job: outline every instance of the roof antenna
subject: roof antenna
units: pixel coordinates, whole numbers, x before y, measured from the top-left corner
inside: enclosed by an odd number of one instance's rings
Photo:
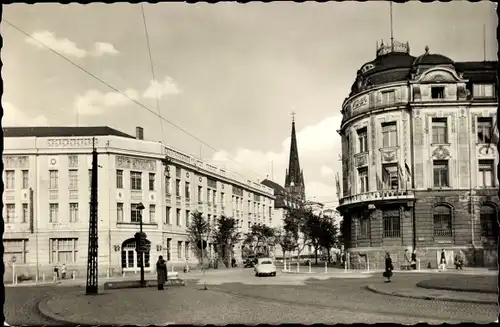
[[[391,39],[391,50],[394,51],[394,46],[393,29],[393,15],[392,4],[392,0],[390,3],[390,21]]]

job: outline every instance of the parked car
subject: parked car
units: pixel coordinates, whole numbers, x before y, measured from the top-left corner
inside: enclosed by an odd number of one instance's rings
[[[245,259],[244,264],[244,268],[251,268],[255,266],[257,260],[255,255],[250,255]]]
[[[276,267],[273,262],[271,258],[259,258],[254,268],[255,274],[255,276],[265,276],[263,275],[272,276],[276,276]]]

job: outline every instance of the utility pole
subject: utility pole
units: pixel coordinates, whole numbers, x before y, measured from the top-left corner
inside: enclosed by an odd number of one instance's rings
[[[139,216],[140,231],[138,235],[137,232],[135,236],[136,240],[136,251],[139,259],[140,269],[140,286],[145,288],[144,263],[144,253],[151,251],[147,247],[146,243],[146,239],[147,235],[143,231],[143,225],[142,212],[145,208],[142,202],[138,204],[137,208]]]
[[[98,293],[98,156],[95,145],[95,136],[92,143],[93,145],[92,158],[92,176],[91,185],[90,208],[89,231],[88,255],[87,268],[86,295],[93,295]]]

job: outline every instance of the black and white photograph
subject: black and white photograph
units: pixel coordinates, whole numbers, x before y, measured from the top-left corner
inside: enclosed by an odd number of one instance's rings
[[[486,1],[419,2],[359,1],[252,2],[203,3],[170,2],[148,3],[4,3],[0,31],[2,39],[2,192],[3,326],[40,325],[129,325],[328,324],[375,323],[416,324],[499,323],[498,261],[500,167],[499,163],[497,3]]]

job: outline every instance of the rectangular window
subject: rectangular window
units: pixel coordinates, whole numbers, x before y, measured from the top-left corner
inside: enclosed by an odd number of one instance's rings
[[[188,210],[186,210],[185,213],[186,226],[189,226],[190,220],[190,211]]]
[[[441,205],[434,207],[433,217],[434,227],[434,236],[442,236],[447,237],[452,236],[452,217],[450,208],[446,206]]]
[[[400,237],[400,213],[399,209],[396,209],[392,210],[383,210],[383,232],[384,238],[396,238]]]
[[[63,239],[51,239],[49,240],[51,252],[50,264],[59,264],[76,263],[78,260],[78,239],[74,238],[67,238]]]
[[[215,207],[216,204],[216,190],[213,190],[212,193],[212,202]]]
[[[70,170],[68,171],[69,181],[69,189],[72,190],[77,190],[78,188],[78,170]]]
[[[182,171],[180,167],[176,167],[176,177],[180,178],[181,177],[181,173]]]
[[[478,117],[477,122],[477,143],[482,144],[487,144],[491,143],[491,139],[493,128],[493,121],[492,117]]]
[[[79,210],[78,203],[70,203],[69,205],[70,213],[69,222],[74,222],[72,223],[78,222]]]
[[[383,123],[382,126],[382,130],[383,146],[384,148],[389,147],[395,147],[398,145],[397,132],[397,127],[396,122],[392,122],[388,123]]]
[[[23,203],[22,206],[22,223],[27,223],[29,218],[29,208],[27,203]]]
[[[149,191],[154,191],[155,189],[155,174],[153,173],[149,173]]]
[[[438,86],[440,87],[435,86],[437,87],[431,87],[431,95],[432,99],[443,99],[444,97],[444,95],[445,87]]]
[[[185,244],[185,259],[189,259],[190,245],[190,243],[186,241]]]
[[[181,196],[181,190],[180,192],[181,184],[180,186],[181,182],[179,179],[176,179],[176,194],[177,196]]]
[[[479,160],[478,175],[478,186],[481,187],[492,187],[495,185],[494,168],[494,161],[492,160]]]
[[[358,170],[359,179],[360,193],[363,193],[368,192],[369,188],[368,179],[368,170],[367,168],[363,168]]]
[[[58,221],[58,211],[59,207],[57,203],[50,203],[49,206],[49,222],[52,223],[57,223]]]
[[[78,156],[76,155],[69,155],[68,158],[68,167],[73,168],[77,168],[78,166]]]
[[[449,185],[449,176],[448,161],[444,160],[434,160],[433,165],[434,183],[434,187],[448,187]]]
[[[393,90],[389,91],[382,92],[382,98],[383,104],[391,104],[395,103],[395,99],[396,99],[395,95],[395,91]]]
[[[131,171],[130,174],[130,180],[131,190],[142,190],[142,173],[140,172],[135,172]]]
[[[382,166],[382,179],[384,186],[385,189],[399,189],[399,177],[398,168],[397,164],[386,164]]]
[[[141,210],[138,209],[138,204],[131,204],[131,222],[135,222],[136,223],[140,222],[141,218]]]
[[[22,170],[22,189],[28,189],[29,187],[29,171],[27,170]]]
[[[357,131],[358,137],[359,153],[367,152],[368,150],[368,143],[367,132],[367,128],[362,128]]]
[[[211,198],[211,194],[212,190],[211,189],[207,189],[207,197],[206,202],[210,205]]]
[[[221,203],[222,207],[225,207],[225,195],[222,191],[221,193]],[[237,206],[238,208],[238,204],[237,202]]]
[[[171,194],[171,180],[170,176],[165,175],[165,186],[166,194],[169,195]]]
[[[117,203],[117,222],[121,222],[120,223],[124,221],[124,204],[122,203]]]
[[[156,206],[154,204],[150,204],[152,205],[149,205],[149,213],[150,223],[155,223],[156,219],[155,217],[156,215]]]
[[[202,194],[203,190],[202,186],[198,186],[198,203],[201,204],[203,203],[203,196]]]
[[[167,238],[167,245],[166,243],[167,251],[167,261],[170,261],[171,259],[171,246],[172,240],[171,238]]]
[[[181,226],[181,209],[176,209],[176,224],[177,226]]]
[[[191,198],[190,189],[190,184],[189,182],[185,182],[185,197],[189,202],[190,196]]]
[[[495,96],[494,91],[494,85],[492,84],[473,84],[473,97],[476,98],[484,98],[493,97]]]
[[[15,219],[15,204],[6,204],[6,219],[5,223],[14,223]]]
[[[171,207],[166,207],[166,209],[165,224],[169,224],[170,226],[171,222]]]
[[[272,215],[272,209],[273,208],[269,207],[269,215],[270,219]]]
[[[17,264],[26,264],[27,260],[26,257],[27,257],[29,246],[28,248],[29,243],[28,239],[3,239],[4,250],[3,259],[5,263],[9,262],[13,262],[15,260]]]
[[[14,189],[15,187],[15,171],[13,170],[6,170],[5,173],[5,189]]]
[[[210,214],[207,214],[207,219],[208,225],[211,225],[211,221],[212,219]]]
[[[182,241],[178,241],[177,244],[177,250],[178,258],[182,258]]]
[[[432,118],[432,143],[437,144],[447,144],[448,142],[447,118]]]
[[[123,189],[123,170],[116,170],[116,188],[119,189]]]

